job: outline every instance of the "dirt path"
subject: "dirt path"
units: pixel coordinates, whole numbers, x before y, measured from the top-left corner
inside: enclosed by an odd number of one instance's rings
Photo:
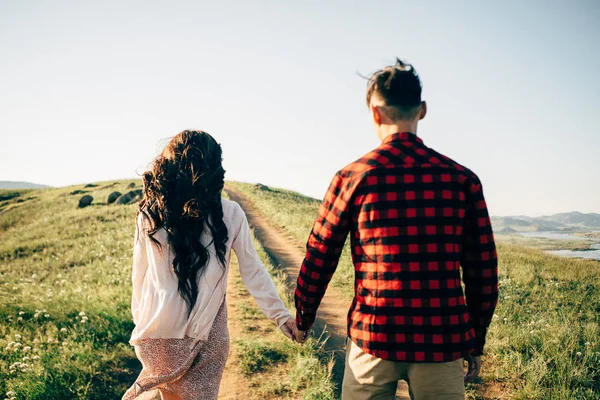
[[[235,286],[232,282],[236,274],[231,270],[228,277],[227,294],[228,325],[230,338],[230,352],[220,385],[218,400],[235,400],[239,399],[252,400],[256,398],[253,394],[246,380],[241,377],[240,375],[236,353],[236,349],[232,341],[242,336],[243,330],[241,323],[240,310],[234,305],[240,301],[248,300],[239,295]]]
[[[254,228],[256,236],[272,259],[274,264],[279,266],[286,274],[288,278],[288,286],[295,289],[297,276],[304,256],[303,250],[293,238],[285,232],[271,225],[263,215],[255,208],[250,200],[245,195],[227,185],[225,189],[233,201],[237,202],[244,209],[250,224]],[[333,379],[340,388],[344,371],[346,327],[346,315],[351,303],[344,298],[335,287],[329,286],[318,311],[318,316],[314,330],[319,333],[324,329],[329,337],[324,347],[336,357],[333,369]],[[396,396],[396,400],[409,400],[408,389],[404,381],[400,381]]]

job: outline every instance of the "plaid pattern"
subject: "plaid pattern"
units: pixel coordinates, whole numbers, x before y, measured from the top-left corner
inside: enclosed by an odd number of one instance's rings
[[[487,328],[491,321],[498,297],[497,258],[491,225],[480,181],[473,172],[427,147],[414,134],[404,132],[388,136],[379,147],[343,169],[336,174],[321,205],[307,244],[307,252],[298,277],[295,298],[298,329],[307,330],[313,324],[318,307],[335,270],[347,236],[350,231],[353,264],[355,269],[355,296],[348,314],[348,336],[365,352],[385,360],[413,362],[446,362],[455,360],[468,354],[479,355],[483,350]],[[461,265],[463,273],[464,293],[461,284]]]

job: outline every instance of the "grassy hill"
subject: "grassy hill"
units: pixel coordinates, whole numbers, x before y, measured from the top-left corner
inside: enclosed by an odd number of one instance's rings
[[[136,205],[106,205],[106,199],[112,191],[128,192],[130,185],[139,187],[140,181],[119,181],[44,190],[0,190],[0,395],[12,400],[119,399],[134,380],[141,368],[128,341],[133,325],[130,312],[131,255],[133,240]],[[239,336],[231,338],[238,355],[232,360],[238,382],[249,382],[247,399],[331,399],[332,391],[328,368],[328,359],[323,358],[315,341],[304,347],[290,345],[274,326],[263,318],[241,283],[232,280],[240,303],[232,305],[242,310],[240,319],[243,327]],[[83,194],[95,197],[92,205],[81,209],[76,208]],[[289,290],[283,286],[274,268],[269,267],[284,298]],[[262,259],[269,261],[263,250]]]
[[[481,381],[468,387],[468,398],[475,399],[590,399],[600,399],[600,276],[600,262],[570,259],[547,255],[541,251],[499,243],[500,300],[489,334]],[[315,217],[319,202],[294,192],[276,189],[262,190],[251,184],[231,183],[236,189],[246,194],[272,223],[285,230],[300,244],[305,243]],[[353,294],[354,274],[347,246],[332,282],[348,296]]]

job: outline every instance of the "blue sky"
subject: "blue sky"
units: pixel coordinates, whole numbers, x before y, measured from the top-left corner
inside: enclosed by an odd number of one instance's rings
[[[222,143],[228,179],[255,182],[292,189],[320,198],[337,170],[378,145],[364,101],[366,83],[357,73],[367,74],[394,61],[396,55],[413,63],[421,76],[430,112],[418,130],[425,143],[475,171],[481,178],[492,215],[526,214],[537,215],[567,211],[600,212],[600,79],[597,72],[600,61],[600,3],[596,1],[441,1],[285,2],[281,1],[195,2],[74,1],[26,2],[0,1],[0,180],[22,180],[58,186],[129,177],[142,173],[167,138],[186,128],[205,129]]]

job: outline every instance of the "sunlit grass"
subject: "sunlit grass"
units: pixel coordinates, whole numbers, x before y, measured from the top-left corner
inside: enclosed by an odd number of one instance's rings
[[[84,186],[28,191],[3,203],[0,214],[0,392],[10,399],[119,399],[133,379],[139,366],[127,341],[133,327],[130,314],[130,265],[136,206],[107,206],[101,204],[112,190],[127,191],[128,180],[107,187],[110,183],[101,183],[98,187],[86,189],[95,198],[92,206],[82,209],[76,208],[80,195],[70,195],[69,192]]]
[[[475,399],[505,398],[518,399],[600,399],[600,262],[563,258],[546,254],[542,251],[500,243],[499,248],[500,300],[488,335],[482,380],[468,387],[468,398]],[[250,184],[230,183],[234,187],[247,195],[271,223],[287,231],[300,243],[305,243],[317,213],[319,201],[280,189],[260,190]],[[346,295],[352,294],[354,271],[346,247],[333,281]]]
[[[135,223],[136,205],[119,206],[105,204],[111,191],[128,192],[130,184],[140,186],[140,181],[99,182],[96,187],[75,186],[66,188],[18,191],[0,190],[0,398],[24,400],[83,399],[119,399],[135,379],[141,367],[128,341],[133,327],[130,310],[131,288],[131,257]],[[316,345],[301,348],[288,342],[271,322],[269,337],[286,352],[287,371],[295,378],[281,387],[296,398],[327,398],[331,385],[326,358],[322,358]],[[265,317],[254,309],[253,302],[243,302],[248,310],[247,321],[265,321]],[[265,331],[249,331],[244,340],[251,344],[265,340]],[[95,199],[90,207],[77,209],[78,200],[85,194],[91,194]],[[289,295],[281,279],[275,281],[289,306]],[[273,393],[271,381],[265,381],[263,393]],[[311,370],[299,369],[299,365],[313,365]],[[306,395],[316,390],[319,397]],[[71,195],[75,189],[86,192]],[[261,249],[261,256],[267,261],[267,255]],[[277,271],[270,267],[270,273],[277,275]],[[274,394],[269,398],[280,398]]]

